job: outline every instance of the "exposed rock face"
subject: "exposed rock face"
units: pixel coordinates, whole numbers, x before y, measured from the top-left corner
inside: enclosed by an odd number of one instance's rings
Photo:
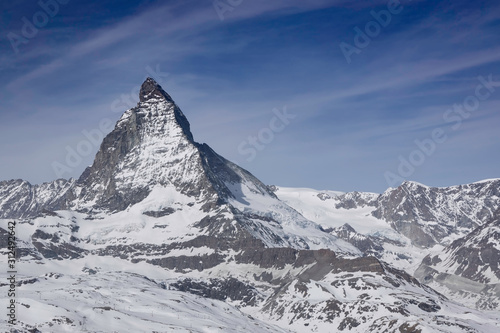
[[[417,245],[423,247],[429,247],[441,242],[448,236],[454,234],[463,236],[492,218],[494,211],[500,207],[500,179],[464,185],[442,188],[429,187],[413,182],[406,182],[396,189],[389,189],[377,199],[377,209],[373,212],[373,216],[387,221],[392,224],[393,228],[408,237]]]
[[[500,261],[500,209],[491,221],[477,228],[465,237],[456,240],[446,248],[441,254],[433,256],[428,256],[423,260],[423,265],[433,267],[440,272],[452,274],[466,278],[470,280],[482,283],[500,283],[500,271],[499,267]]]
[[[345,240],[359,249],[366,255],[370,255],[378,257],[380,256],[384,249],[377,240],[359,233],[352,227],[347,223],[342,226],[331,230],[326,230],[341,239]]]
[[[378,195],[370,193],[363,193],[355,191],[356,192],[351,192],[340,195],[335,197],[335,201],[337,201],[336,205],[335,205],[337,209],[342,208],[347,209],[351,209],[366,206],[370,206],[374,207],[377,205],[377,201]]]
[[[380,332],[416,332],[424,330],[439,331],[442,326],[450,330],[467,331],[470,327],[440,314],[444,298],[438,294],[412,293],[408,290],[431,290],[406,273],[390,268],[372,257],[359,258],[354,260],[336,259],[325,253],[311,253],[310,257],[318,257],[317,262],[296,276],[283,280],[283,284],[266,300],[264,309],[276,321],[291,324],[300,323],[312,331],[321,331],[320,327],[329,327],[329,331]],[[440,323],[428,325],[420,321],[418,324],[410,321],[415,309],[429,317],[439,319]],[[375,301],[374,293],[385,300],[381,302]],[[386,312],[386,316],[376,317],[374,313]],[[318,320],[328,324],[328,326],[317,325]],[[399,292],[392,292],[392,288],[398,288]]]
[[[336,209],[356,209],[362,207],[373,207],[372,216],[387,221],[394,229],[410,239],[414,245],[424,248],[428,248],[438,244],[449,245],[448,237],[464,236],[493,217],[494,211],[500,207],[500,179],[443,188],[430,187],[414,182],[408,181],[396,188],[391,188],[380,195],[376,195],[369,193],[352,192],[343,194],[333,198]]]
[[[499,266],[500,258],[500,211],[497,211],[489,222],[477,228],[465,237],[456,240],[437,255],[426,257],[415,274],[422,282],[431,284],[437,288],[446,288],[453,298],[460,299],[480,309],[493,310],[500,308],[500,270]]]
[[[51,234],[45,232],[39,229],[38,228],[31,237],[32,244],[38,253],[44,258],[61,260],[66,259],[74,259],[83,257],[89,252],[77,246],[76,247],[76,242],[66,242],[59,237],[57,233]],[[23,253],[23,256],[32,255],[34,254],[29,251]]]
[[[174,282],[171,286],[178,290],[213,299],[222,300],[240,301],[243,305],[255,306],[261,297],[256,289],[252,286],[241,282],[235,278],[219,279],[210,279],[207,281],[196,281],[188,278]]]
[[[6,249],[8,246],[8,239],[9,235],[8,231],[1,228],[0,229],[0,249]]]
[[[500,271],[499,267],[500,261],[500,217],[488,223],[484,224],[465,237],[454,241],[445,251],[446,257],[442,258],[443,263],[449,264],[453,263],[456,268],[454,274],[482,283],[492,283],[490,282],[500,283]]]
[[[75,184],[75,180],[68,180],[60,179],[55,181],[38,185],[33,185],[26,181],[20,180],[0,181],[0,218],[9,219],[16,219],[36,216],[45,209],[50,210],[67,209],[72,198],[71,190]]]
[[[157,211],[146,211],[142,213],[145,215],[146,215],[154,217],[161,217],[169,215],[175,212],[175,209],[170,207],[168,207]]]

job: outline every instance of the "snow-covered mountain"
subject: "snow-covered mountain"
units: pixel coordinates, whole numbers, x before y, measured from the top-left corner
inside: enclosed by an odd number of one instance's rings
[[[475,308],[500,310],[499,257],[496,240],[500,237],[496,225],[499,218],[500,195],[499,197],[500,179],[491,179],[470,184],[443,188],[430,187],[413,182],[405,182],[399,188],[389,189],[382,194],[352,192],[348,193],[277,187],[275,193],[284,201],[309,219],[318,223],[327,231],[359,248],[366,255],[372,255],[398,268],[414,274],[422,283],[426,283],[453,299],[461,302],[468,298],[467,305]]]
[[[435,256],[426,258],[425,262],[440,269],[443,272],[447,272],[467,278],[471,280],[483,283],[500,283],[500,210],[498,210],[494,217],[488,222],[477,228],[466,236],[456,240],[451,244],[445,248],[443,252]]]
[[[51,182],[38,185],[33,185],[26,181],[18,180],[0,181],[0,218],[26,218],[35,216],[45,210],[51,210],[64,209],[68,207],[68,194],[75,184],[74,180],[67,180],[61,179]]]
[[[160,216],[171,213],[180,208],[185,211],[205,212],[202,223],[206,232],[212,236],[223,234],[237,242],[243,237],[257,237],[263,245],[302,248],[315,248],[326,247],[353,254],[360,252],[356,248],[332,235],[322,232],[320,228],[277,199],[269,188],[248,172],[214,152],[208,145],[195,142],[187,119],[169,95],[153,80],[153,79],[149,78],[143,83],[140,92],[140,101],[136,107],[126,111],[117,123],[114,130],[105,137],[95,158],[93,165],[86,169],[77,181],[58,181],[33,187],[28,182],[16,181],[0,183],[0,203],[7,208],[1,217],[8,218],[35,217],[44,210],[69,209],[92,214],[120,212],[140,202],[157,201],[145,214]],[[181,207],[174,207],[174,203],[170,202],[172,195],[179,198]]]
[[[396,189],[389,189],[380,196],[377,201],[377,209],[373,212],[373,216],[390,222],[393,228],[411,239],[414,244],[421,247],[431,247],[436,244],[449,244],[458,237],[464,236],[477,227],[482,225],[492,218],[493,214],[500,206],[500,179],[493,179],[469,184],[442,188],[430,187],[414,182],[406,182]]]
[[[353,192],[349,193],[343,193],[305,189],[277,188],[276,194],[284,201],[308,218],[322,225],[323,229],[338,228],[347,223],[356,231],[371,238],[375,243],[379,243],[381,236],[391,241],[398,241],[405,244],[409,240],[413,246],[423,249],[430,249],[441,246],[447,246],[457,239],[465,236],[491,219],[500,207],[500,179],[493,179],[470,184],[443,188],[430,187],[414,182],[405,182],[397,188],[390,188],[382,194]],[[397,237],[386,236],[391,234]]]
[[[456,240],[444,249],[441,253],[434,255],[429,255],[425,258],[415,274],[420,280],[431,285],[435,288],[471,306],[481,309],[500,309],[500,211],[498,209],[490,221],[477,228],[472,232],[465,236]]]
[[[137,107],[127,110],[103,141],[92,165],[76,180],[61,180],[36,186],[19,180],[0,182],[0,219],[1,252],[6,253],[7,223],[15,219],[18,254],[18,285],[21,292],[16,300],[19,311],[18,331],[81,331],[104,332],[130,330],[139,332],[183,330],[197,332],[326,332],[339,331],[362,332],[492,332],[500,329],[499,315],[474,310],[455,303],[411,276],[426,255],[433,255],[478,226],[485,226],[498,207],[498,180],[458,189],[437,189],[409,183],[381,194],[332,192],[267,186],[247,171],[220,156],[207,145],[195,142],[186,118],[170,96],[153,79],[149,78],[142,85]],[[10,286],[0,283],[2,293]],[[462,222],[453,224],[450,218],[458,218]],[[2,322],[0,328],[11,328]],[[462,210],[467,218],[458,215]]]
[[[328,191],[321,191],[310,189],[277,187],[275,192],[278,197],[306,217],[320,225],[322,229],[346,241],[355,246],[366,255],[372,255],[398,268],[412,273],[420,264],[423,258],[429,253],[440,250],[444,246],[437,245],[429,249],[421,249],[413,244],[412,240],[393,228],[392,224],[388,221],[375,217],[374,213],[379,205],[378,200],[381,196],[380,194],[355,192],[347,193]]]
[[[198,296],[188,293],[172,290],[140,273],[103,271],[86,268],[73,274],[72,269],[80,264],[69,261],[66,265],[66,273],[47,272],[30,279],[22,279],[22,295],[18,299],[18,319],[17,332],[188,332],[222,332],[226,333],[245,332],[285,333],[290,332],[270,323],[266,323],[240,311],[234,306],[222,301]],[[0,326],[3,332],[9,332],[6,326],[3,322]]]

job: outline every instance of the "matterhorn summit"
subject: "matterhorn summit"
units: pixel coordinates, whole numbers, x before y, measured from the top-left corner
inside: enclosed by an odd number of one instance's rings
[[[206,200],[214,193],[205,175],[200,151],[191,134],[188,120],[172,99],[152,78],[148,78],[142,85],[137,106],[126,111],[118,121],[113,131],[105,137],[92,165],[82,175],[78,181],[79,192],[75,204],[77,208],[97,208],[118,211],[143,200],[156,185],[173,186],[183,194]]]

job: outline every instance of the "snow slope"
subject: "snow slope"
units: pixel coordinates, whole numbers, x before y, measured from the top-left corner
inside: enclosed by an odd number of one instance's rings
[[[389,223],[381,219],[376,218],[371,214],[376,208],[372,206],[358,206],[349,209],[337,206],[350,194],[333,191],[320,191],[312,189],[277,187],[276,195],[284,202],[295,209],[306,218],[319,224],[323,229],[328,230],[341,227],[347,223],[358,233],[369,238],[384,248],[380,253],[380,258],[398,268],[412,272],[419,266],[423,258],[428,254],[440,251],[443,247],[439,246],[429,249],[421,250],[412,245],[411,240],[393,229]],[[379,195],[371,193],[359,193],[366,202],[376,199]]]
[[[30,332],[35,328],[40,332],[185,332],[211,333],[220,332],[264,332],[283,333],[289,331],[253,318],[243,313],[233,306],[224,302],[177,291],[164,289],[161,285],[141,274],[120,271],[110,272],[100,272],[88,270],[86,274],[81,272],[77,275],[48,272],[30,279],[22,280],[24,284],[19,289],[19,296],[16,300],[17,304],[18,322],[15,326],[7,326],[5,322],[0,323],[0,328],[3,332],[14,328],[22,332]],[[6,308],[8,299],[3,299],[1,308]],[[1,276],[3,282],[7,276]],[[1,287],[3,293],[6,287]],[[71,261],[65,265],[72,265]]]

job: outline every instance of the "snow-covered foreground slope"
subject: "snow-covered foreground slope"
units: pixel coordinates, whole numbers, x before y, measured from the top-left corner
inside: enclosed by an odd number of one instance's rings
[[[431,332],[492,332],[500,327],[500,320],[494,315],[477,312],[449,301],[402,271],[398,271],[373,257],[343,258],[328,250],[307,250],[253,246],[234,248],[219,238],[200,242],[200,230],[193,221],[203,218],[195,204],[166,216],[154,217],[142,214],[158,207],[159,202],[149,198],[121,213],[90,215],[68,211],[59,211],[30,220],[18,221],[17,228],[19,254],[17,303],[19,326],[28,329],[35,327],[42,332],[84,331],[95,332],[129,331],[140,332],[190,332],[327,332],[338,331],[361,332],[398,332],[411,327]],[[180,204],[183,199],[170,194],[173,204]],[[0,265],[6,267],[6,256],[1,256]],[[2,285],[1,292],[6,292],[8,286]],[[2,226],[8,220],[0,220]]]
[[[271,324],[263,322],[243,313],[233,306],[222,301],[209,299],[191,294],[170,290],[141,274],[120,271],[112,272],[103,272],[90,269],[77,275],[49,272],[32,277],[22,279],[17,300],[18,324],[14,326],[1,322],[0,330],[4,332],[15,328],[20,332],[43,332],[193,332],[205,333],[226,332],[264,332],[283,333],[288,331]],[[8,306],[4,300],[1,305],[4,309]],[[2,293],[6,291],[6,287],[0,287]],[[73,262],[66,262],[70,267]],[[2,281],[7,280],[4,274]]]
[[[233,299],[218,300],[202,295],[192,295],[199,292],[203,274],[208,276],[216,271],[194,274],[192,284],[200,283],[196,291],[186,292],[177,291],[181,282],[175,278],[176,273],[143,263],[133,264],[121,259],[89,256],[84,258],[67,261],[46,260],[39,262],[36,274],[31,272],[33,263],[23,262],[19,263],[18,292],[16,299],[18,322],[14,327],[0,322],[0,330],[5,331],[15,328],[22,332],[58,332],[297,332],[402,332],[410,328],[423,332],[496,332],[500,327],[499,317],[468,309],[448,301],[431,290],[421,287],[408,276],[402,276],[395,272],[384,274],[377,271],[380,266],[373,266],[373,271],[357,272],[347,268],[342,272],[321,273],[316,269],[299,270],[298,279],[293,279],[279,288],[263,301],[247,306]],[[229,264],[224,270],[232,272],[236,277],[237,267]],[[279,271],[276,267],[262,270],[272,274]],[[209,284],[208,292],[217,292],[217,287]],[[1,284],[0,291],[6,293],[8,286]],[[238,268],[248,273],[251,266]],[[3,273],[0,277],[3,282],[8,277]],[[3,299],[1,306],[7,306],[7,299]],[[254,271],[259,271],[259,267],[253,267]]]
[[[285,285],[285,290],[268,302],[266,306],[275,320],[285,328],[288,324],[298,332],[304,331],[304,326],[309,328],[313,332],[331,332],[338,331],[363,332],[496,332],[500,329],[498,313],[486,313],[465,308],[457,303],[450,302],[427,287],[415,285],[413,281],[388,272],[382,276],[374,272],[343,273],[329,274],[319,281],[311,280],[297,280]]]

